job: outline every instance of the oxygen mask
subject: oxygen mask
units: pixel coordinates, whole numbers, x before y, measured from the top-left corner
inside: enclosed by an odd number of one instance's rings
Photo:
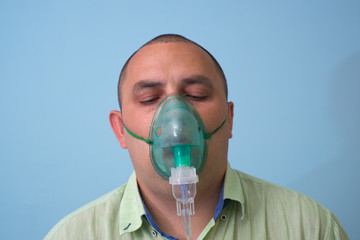
[[[207,155],[209,138],[223,126],[226,120],[212,133],[208,134],[206,130],[199,114],[191,102],[184,96],[178,93],[173,93],[166,96],[159,104],[154,114],[149,133],[149,139],[141,138],[130,131],[125,127],[128,132],[134,137],[149,143],[149,152],[151,161],[154,168],[159,175],[165,179],[168,179],[172,187],[172,193],[176,200],[177,210],[177,215],[182,216],[184,222],[185,234],[190,240],[191,232],[190,215],[195,215],[194,200],[196,193],[196,184],[199,180],[198,175],[202,170],[205,164]]]

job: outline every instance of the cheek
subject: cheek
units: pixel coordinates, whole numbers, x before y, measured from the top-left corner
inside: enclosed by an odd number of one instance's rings
[[[132,111],[132,112],[128,114],[124,113],[123,116],[123,120],[127,128],[133,133],[143,138],[147,139],[149,134],[150,127],[153,115],[153,113],[145,113],[141,111]],[[130,143],[132,140],[130,137],[129,139]]]
[[[224,120],[227,116],[227,105],[221,104],[209,104],[209,105],[198,110],[202,120],[205,126],[206,130],[210,133],[220,126],[220,125]]]
[[[144,142],[140,140],[134,138],[128,134],[127,133],[126,139],[128,147],[128,151],[132,162],[135,169],[142,172],[148,171],[145,169],[148,169],[151,164],[149,156],[149,149],[148,145]]]
[[[225,123],[225,125],[209,139],[209,145],[207,162],[211,167],[209,168],[217,169],[221,169],[221,167],[223,167],[226,162],[227,158],[228,146],[228,124]]]

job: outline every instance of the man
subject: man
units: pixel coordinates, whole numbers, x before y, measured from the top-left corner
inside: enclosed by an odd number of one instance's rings
[[[128,149],[135,171],[127,184],[78,210],[68,216],[55,226],[44,239],[186,239],[182,218],[177,216],[176,205],[171,186],[167,180],[156,165],[158,161],[154,154],[155,139],[145,139],[150,135],[153,124],[167,111],[158,110],[175,94],[177,99],[172,102],[181,102],[187,109],[189,100],[195,108],[193,116],[197,114],[201,117],[199,126],[207,137],[204,141],[208,152],[202,155],[205,164],[203,168],[197,168],[198,180],[195,201],[195,213],[191,217],[191,239],[348,239],[336,217],[328,210],[309,198],[300,194],[255,178],[230,168],[227,162],[228,141],[232,134],[234,104],[227,101],[227,86],[224,74],[220,66],[210,53],[195,43],[179,35],[162,35],[147,43],[132,55],[123,68],[119,78],[118,93],[121,112],[113,110],[110,114],[111,126],[122,148]]]

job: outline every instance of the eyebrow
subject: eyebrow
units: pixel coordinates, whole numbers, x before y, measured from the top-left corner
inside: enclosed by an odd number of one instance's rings
[[[150,88],[154,88],[165,85],[163,83],[159,81],[147,80],[143,80],[138,82],[133,86],[133,92],[140,91],[144,89]]]
[[[181,80],[181,84],[186,86],[187,85],[193,85],[198,84],[203,85],[212,89],[214,88],[214,87],[210,79],[207,77],[203,75],[194,75],[189,77],[188,77]]]
[[[183,88],[189,85],[197,85],[195,84],[203,85],[211,89],[215,89],[210,79],[207,77],[203,75],[194,75],[182,79],[180,80],[180,84],[181,88]],[[133,92],[137,92],[141,91],[145,89],[156,88],[165,86],[163,81],[151,80],[142,80],[138,82],[133,86]]]

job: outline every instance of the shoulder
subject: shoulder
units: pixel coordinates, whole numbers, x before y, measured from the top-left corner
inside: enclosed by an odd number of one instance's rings
[[[268,227],[272,226],[271,229],[285,228],[282,230],[287,232],[289,236],[303,236],[307,239],[315,239],[314,236],[318,236],[317,239],[348,239],[345,232],[337,218],[333,215],[331,211],[315,200],[305,195],[289,189],[266,181],[249,175],[238,170],[234,170],[240,182],[244,198],[246,215],[250,221],[263,221],[267,222]]]
[[[236,170],[236,172],[240,179],[245,198],[247,199],[248,205],[252,205],[249,203],[256,201],[260,205],[269,210],[266,211],[282,212],[294,216],[295,213],[301,214],[301,217],[315,217],[315,215],[322,220],[326,220],[330,214],[330,211],[315,200],[303,194],[267,181],[257,178]]]
[[[283,204],[290,203],[294,202],[304,204],[315,207],[318,207],[326,211],[327,209],[313,199],[305,195],[300,193],[284,187],[258,178],[247,174],[237,170],[235,171],[239,178],[241,182],[242,187],[245,196],[250,197],[263,196],[267,203],[279,203]]]
[[[117,217],[119,213],[120,204],[122,200],[127,184],[125,184],[120,187],[89,203],[68,215],[58,222],[45,237],[44,240],[57,239],[79,239],[80,234],[82,239],[86,239],[86,236],[92,236],[96,235],[97,229],[102,228],[106,226],[114,226],[116,229],[118,219]],[[109,229],[111,231],[115,229]]]

